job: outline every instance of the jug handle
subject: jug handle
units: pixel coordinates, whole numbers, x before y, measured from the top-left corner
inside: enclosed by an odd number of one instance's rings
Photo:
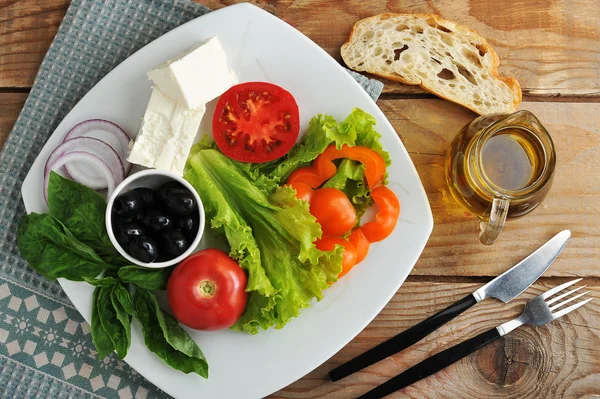
[[[492,244],[496,240],[504,225],[507,215],[510,203],[509,199],[495,198],[492,203],[490,214],[488,219],[480,223],[480,228],[481,232],[479,238],[482,243],[488,245]]]

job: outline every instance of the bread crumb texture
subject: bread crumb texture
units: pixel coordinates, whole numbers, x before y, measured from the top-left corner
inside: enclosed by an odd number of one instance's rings
[[[372,73],[385,78],[413,85],[418,85],[438,96],[460,104],[480,114],[503,113],[514,112],[521,101],[521,89],[515,78],[499,76],[497,69],[500,62],[495,52],[483,38],[473,31],[463,26],[433,15],[411,14],[383,14],[357,21],[347,42],[341,47],[341,54],[344,61],[351,69]]]

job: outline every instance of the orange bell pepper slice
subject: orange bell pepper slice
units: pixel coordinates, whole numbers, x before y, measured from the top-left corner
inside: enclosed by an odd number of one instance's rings
[[[400,214],[400,203],[397,197],[390,189],[385,186],[378,186],[371,190],[371,197],[375,203],[379,208],[379,212],[375,215],[375,220],[367,223],[360,227],[360,229],[367,240],[371,243],[383,240],[391,234],[395,227]]]
[[[386,168],[385,160],[375,151],[367,147],[342,145],[341,149],[337,149],[335,145],[332,144],[321,154],[316,158],[311,166],[298,169],[291,174],[287,181],[288,184],[300,183],[304,183],[314,189],[318,188],[327,180],[335,175],[337,168],[333,161],[338,159],[345,158],[361,162],[365,168],[365,175],[368,187],[373,188],[382,182],[385,176]]]
[[[342,261],[342,270],[338,276],[339,278],[348,273],[357,262],[357,254],[356,250],[352,244],[347,240],[341,237],[337,236],[332,236],[324,235],[323,237],[314,242],[317,249],[324,251],[333,251],[336,245],[340,245],[344,247],[344,251]]]
[[[370,243],[364,235],[361,229],[362,228],[358,228],[353,231],[348,238],[348,241],[355,247],[357,256],[356,260],[357,265],[359,263],[367,256],[370,244]]]

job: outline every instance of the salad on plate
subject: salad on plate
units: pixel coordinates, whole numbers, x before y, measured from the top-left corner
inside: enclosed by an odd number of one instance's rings
[[[44,194],[49,212],[25,214],[19,224],[18,245],[22,255],[33,268],[48,279],[62,278],[94,285],[91,325],[92,337],[100,358],[114,351],[123,360],[131,344],[131,324],[134,317],[141,324],[146,347],[173,368],[208,378],[208,362],[199,346],[183,327],[207,331],[229,329],[253,335],[270,328],[281,329],[315,300],[320,300],[328,288],[340,278],[352,278],[351,269],[368,256],[370,244],[383,240],[393,232],[400,213],[400,201],[386,185],[390,157],[381,144],[374,117],[356,107],[341,121],[325,113],[313,116],[306,131],[300,132],[300,111],[293,94],[270,82],[241,82],[227,66],[227,58],[216,36],[193,50],[148,72],[154,86],[135,141],[114,122],[97,119],[85,121],[73,127],[47,159],[44,169]],[[144,168],[152,168],[185,180],[172,179],[154,187],[118,188],[120,183]],[[184,257],[200,232],[200,204],[205,211],[206,234],[221,244],[218,248],[203,248],[170,267],[143,267]],[[212,118],[212,133],[197,137],[202,118]],[[170,310],[164,311],[155,294],[165,290]],[[214,114],[206,115],[207,103],[216,100]],[[112,229],[107,232],[106,214]]]

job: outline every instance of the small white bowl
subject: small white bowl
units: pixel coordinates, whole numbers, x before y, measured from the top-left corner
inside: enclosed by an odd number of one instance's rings
[[[115,189],[108,201],[105,217],[106,228],[111,242],[121,255],[133,264],[148,268],[162,268],[171,266],[180,262],[193,253],[199,244],[204,230],[205,222],[205,216],[202,201],[193,186],[181,177],[172,173],[153,169],[138,172],[131,175],[121,182]],[[112,225],[112,209],[114,201],[121,193],[129,191],[139,187],[146,187],[156,189],[163,184],[171,180],[174,180],[180,183],[192,193],[198,205],[199,219],[199,224],[198,233],[188,249],[181,255],[169,261],[161,262],[144,263],[136,259],[126,252],[117,241],[114,235]]]

